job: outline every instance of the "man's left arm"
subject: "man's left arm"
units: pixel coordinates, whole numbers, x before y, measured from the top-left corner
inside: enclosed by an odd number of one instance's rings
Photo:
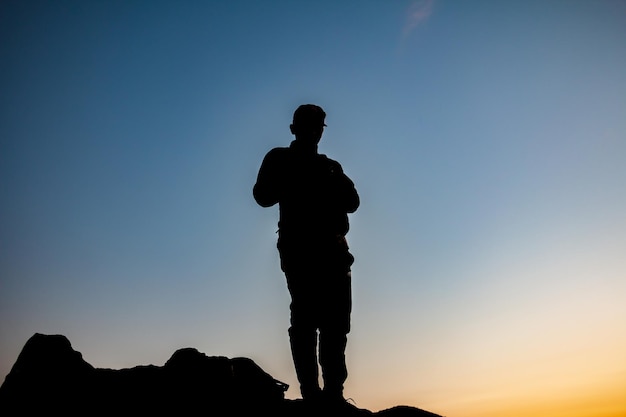
[[[360,204],[360,199],[354,184],[352,180],[344,173],[340,164],[336,161],[332,161],[331,168],[331,177],[332,181],[331,183],[333,198],[342,210],[348,213],[352,213],[356,211]]]

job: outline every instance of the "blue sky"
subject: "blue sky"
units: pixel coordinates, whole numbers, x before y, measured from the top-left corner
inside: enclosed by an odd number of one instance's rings
[[[289,299],[275,248],[277,209],[261,209],[250,192],[263,156],[271,147],[288,145],[291,114],[300,103],[319,103],[329,115],[320,151],[340,161],[360,192],[363,206],[351,217],[350,245],[355,256],[353,329],[348,350],[350,378],[345,392],[364,408],[382,409],[402,402],[446,415],[483,416],[560,410],[571,415],[575,397],[578,415],[608,416],[626,382],[626,236],[626,4],[622,1],[373,1],[85,2],[2,1],[0,8],[0,377],[7,374],[25,341],[35,332],[65,334],[92,365],[113,368],[164,363],[177,348],[192,346],[209,355],[249,356],[274,376],[290,384],[289,398],[298,395],[287,339]]]

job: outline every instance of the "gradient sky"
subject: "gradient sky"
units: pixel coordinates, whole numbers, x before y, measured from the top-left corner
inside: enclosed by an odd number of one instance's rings
[[[36,332],[66,335],[87,361],[97,367],[122,368],[145,364],[162,365],[176,349],[191,346],[209,355],[248,356],[275,377],[291,385],[286,397],[299,396],[288,344],[289,298],[275,247],[278,209],[257,207],[251,194],[261,160],[270,148],[289,144],[291,113],[300,103],[319,103],[329,116],[319,151],[339,160],[361,194],[362,206],[351,218],[349,242],[356,259],[353,269],[353,329],[349,337],[347,397],[373,411],[404,403],[451,417],[508,417],[519,416],[618,417],[626,411],[626,1],[409,1],[4,1],[0,7],[0,378],[5,378],[26,340]]]

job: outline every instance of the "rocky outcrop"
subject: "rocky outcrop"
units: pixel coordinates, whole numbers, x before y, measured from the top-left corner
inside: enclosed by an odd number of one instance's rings
[[[5,416],[32,415],[43,413],[54,415],[130,415],[168,414],[179,416],[239,416],[256,415],[285,417],[327,415],[330,410],[334,416],[423,417],[439,417],[434,414],[412,407],[396,407],[375,413],[347,404],[328,410],[329,405],[313,405],[297,400],[288,400],[283,397],[288,385],[274,379],[249,358],[210,357],[192,348],[179,349],[163,366],[148,365],[118,370],[95,368],[84,360],[80,352],[75,351],[66,336],[36,334],[28,340],[0,389],[0,414]]]

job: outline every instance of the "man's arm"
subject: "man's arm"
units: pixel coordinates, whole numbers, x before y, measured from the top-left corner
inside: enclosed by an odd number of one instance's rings
[[[332,185],[333,191],[333,198],[346,213],[352,213],[356,211],[360,204],[360,199],[353,182],[344,172],[340,164],[335,161],[329,160],[331,164]]]
[[[360,199],[353,182],[342,171],[340,180],[341,184],[342,191],[340,194],[342,202],[344,208],[347,213],[351,213],[355,212],[358,208],[360,204]]]
[[[280,177],[280,166],[279,149],[273,149],[265,156],[258,173],[257,180],[253,188],[253,195],[257,203],[263,207],[269,207],[279,202],[281,196],[282,184],[282,180]]]

